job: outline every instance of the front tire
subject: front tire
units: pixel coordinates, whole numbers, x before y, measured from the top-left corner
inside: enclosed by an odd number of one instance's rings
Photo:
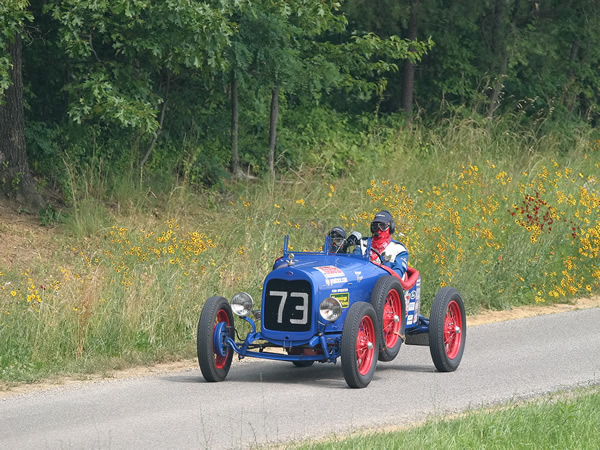
[[[225,339],[229,336],[234,337],[234,328],[233,315],[230,304],[224,297],[216,296],[208,298],[202,310],[198,326],[197,341],[197,353],[200,367],[202,374],[206,381],[212,382],[223,381],[226,377],[230,368],[234,351],[226,343]]]
[[[364,388],[369,384],[374,374],[377,362],[376,353],[379,344],[378,335],[376,329],[377,317],[373,308],[368,302],[357,302],[351,306],[347,314],[342,331],[341,359],[343,374],[348,385],[352,388]]]
[[[398,354],[402,344],[402,337],[405,319],[404,292],[400,283],[395,277],[390,275],[379,278],[372,292],[370,302],[377,314],[377,327],[380,344],[378,359],[385,362],[392,361]]]
[[[441,372],[451,372],[457,370],[462,358],[466,341],[466,318],[463,300],[456,289],[448,287],[444,287],[438,291],[434,299],[431,312],[429,327],[429,337],[431,357],[437,370]]]

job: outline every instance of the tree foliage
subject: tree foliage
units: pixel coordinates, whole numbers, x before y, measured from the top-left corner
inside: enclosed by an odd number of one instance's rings
[[[122,177],[143,166],[148,184],[159,179],[171,184],[177,177],[198,184],[216,184],[232,167],[254,175],[322,162],[323,142],[333,142],[342,126],[359,137],[380,115],[405,111],[412,118],[414,102],[416,120],[432,120],[457,110],[481,119],[519,110],[525,121],[545,117],[595,124],[598,120],[600,47],[600,15],[593,0],[532,2],[524,0],[466,0],[458,3],[445,0],[320,0],[5,0],[0,3],[0,101],[11,82],[9,46],[19,33],[25,43],[22,56],[26,137],[31,166],[49,185],[66,188],[76,177],[66,180],[61,165]],[[360,159],[353,145],[336,147],[336,169],[353,165]]]
[[[121,126],[139,128],[145,132],[154,132],[158,126],[157,115],[158,106],[163,100],[157,88],[163,72],[171,72],[176,75],[185,72],[198,76],[223,69],[225,63],[222,54],[233,31],[221,10],[200,2],[184,2],[176,0],[155,1],[151,0],[62,0],[49,9],[60,27],[60,42],[71,62],[70,74],[72,79],[64,87],[74,101],[70,102],[69,115],[77,124],[87,119],[116,123]]]
[[[15,35],[21,31],[26,21],[31,19],[31,14],[27,9],[29,5],[29,0],[3,0],[0,4],[0,105],[4,93],[11,83],[10,76],[10,70],[13,63],[10,59],[8,52],[8,45],[15,40]]]

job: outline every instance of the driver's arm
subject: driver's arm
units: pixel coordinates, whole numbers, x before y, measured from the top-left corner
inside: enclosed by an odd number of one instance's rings
[[[407,270],[408,262],[408,252],[404,251],[396,256],[396,258],[394,261],[386,262],[386,264],[390,267],[397,273],[398,273],[401,278],[403,278]]]
[[[403,278],[407,270],[408,262],[408,252],[404,245],[398,242],[392,242],[393,248],[388,247],[385,252],[385,253],[390,255],[390,260],[385,263],[385,265],[391,268],[402,278]]]

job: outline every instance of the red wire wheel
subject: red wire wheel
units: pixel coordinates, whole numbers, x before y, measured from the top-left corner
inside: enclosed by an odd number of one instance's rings
[[[432,307],[429,325],[429,342],[432,359],[437,370],[441,372],[450,372],[457,369],[462,359],[466,341],[466,318],[463,300],[457,290],[449,287],[443,287],[436,295]]]
[[[461,348],[463,324],[462,316],[459,305],[456,301],[452,300],[449,304],[446,313],[444,324],[444,345],[446,353],[449,359],[455,359]]]
[[[203,377],[208,381],[213,382],[225,380],[231,365],[233,355],[233,351],[226,342],[226,337],[234,337],[234,327],[233,314],[229,303],[224,297],[217,296],[208,298],[203,308],[198,326],[197,343],[197,352],[199,364]]]
[[[350,307],[345,320],[342,333],[342,350],[341,354],[342,362],[342,368],[347,384],[353,388],[364,388],[369,384],[375,371],[377,362],[376,353],[379,342],[378,335],[376,332],[376,316],[375,311],[369,303],[363,302],[357,302]]]
[[[222,348],[217,348],[217,344],[213,338],[213,349],[215,361],[215,365],[217,369],[222,369],[226,366],[228,357],[231,352],[231,349],[227,348],[225,353]],[[230,327],[231,323],[229,317],[224,309],[220,309],[217,313],[214,323],[213,332],[213,337],[215,336],[214,331],[219,323],[223,323]]]
[[[378,356],[379,361],[391,361],[397,356],[402,344],[402,340],[400,336],[403,332],[403,328],[405,321],[404,303],[403,298],[404,293],[400,281],[392,275],[386,275],[379,278],[371,294],[370,302],[377,314],[377,324],[380,346]]]
[[[401,297],[398,291],[394,289],[389,291],[387,296],[383,311],[382,324],[382,330],[384,339],[384,343],[387,348],[393,348],[401,338],[399,336],[401,327],[401,323],[399,319],[402,315]]]
[[[366,314],[362,319],[357,333],[356,352],[357,365],[359,374],[363,376],[367,375],[373,364],[375,349],[373,344],[375,336],[375,328],[373,320]]]

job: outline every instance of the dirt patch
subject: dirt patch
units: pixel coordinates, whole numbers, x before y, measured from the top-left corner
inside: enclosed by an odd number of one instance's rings
[[[535,316],[558,313],[581,309],[595,308],[600,307],[600,296],[589,298],[583,298],[571,303],[564,303],[548,305],[541,304],[519,307],[504,311],[486,311],[476,315],[470,316],[467,319],[468,326],[474,326],[491,323],[517,319]]]
[[[15,268],[19,270],[30,267],[36,262],[47,261],[52,254],[52,246],[48,244],[52,238],[52,229],[41,226],[39,217],[24,210],[20,210],[6,200],[0,198],[0,268]]]

